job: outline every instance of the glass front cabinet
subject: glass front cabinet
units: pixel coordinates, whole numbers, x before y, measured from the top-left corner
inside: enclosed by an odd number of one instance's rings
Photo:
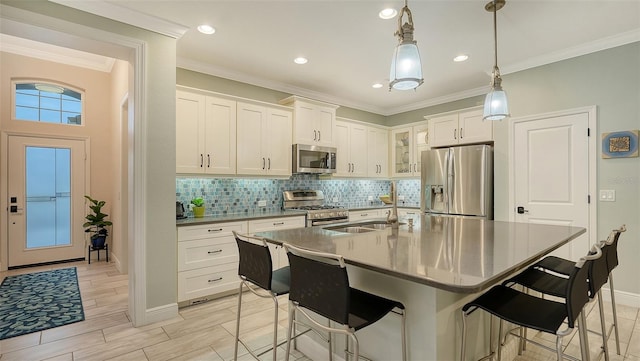
[[[428,122],[421,122],[412,126],[394,129],[392,131],[392,153],[391,157],[392,161],[392,177],[419,177],[421,172],[420,155],[422,151],[430,149],[428,138]]]

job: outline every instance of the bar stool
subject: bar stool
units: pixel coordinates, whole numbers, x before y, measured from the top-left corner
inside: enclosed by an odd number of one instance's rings
[[[405,309],[402,303],[350,287],[345,263],[342,256],[328,253],[305,250],[285,243],[284,247],[287,252],[291,269],[291,279],[289,299],[289,325],[287,333],[287,352],[285,360],[289,361],[289,356],[291,336],[295,320],[292,316],[297,310],[315,327],[329,333],[336,333],[345,335],[346,342],[345,353],[345,360],[349,360],[352,354],[357,361],[359,357],[359,344],[355,332],[376,322],[391,312],[399,314],[401,318],[402,360],[406,360],[406,343],[405,330],[406,318]],[[339,327],[324,326],[312,318],[308,310],[337,323]],[[354,350],[350,351],[349,337],[352,341]],[[333,353],[330,347],[329,354]]]
[[[608,246],[605,253],[608,275],[608,280],[611,298],[613,319],[613,323],[607,334],[607,340],[610,335],[612,327],[614,332],[616,341],[616,351],[619,356],[621,354],[618,324],[612,271],[619,265],[617,248],[619,239],[622,232],[626,232],[626,225],[622,224],[618,229],[613,229],[604,243]],[[545,271],[549,271],[559,275],[568,276],[574,263],[569,260],[554,256],[548,256],[530,267]]]
[[[589,263],[588,270],[588,286],[590,300],[594,300],[597,295],[598,301],[599,311],[601,327],[602,347],[606,361],[609,361],[606,326],[604,318],[604,308],[601,293],[601,287],[606,284],[609,272],[607,266],[607,256],[612,247],[603,242],[593,246],[588,255],[595,255],[599,249],[601,256]],[[561,298],[565,295],[569,279],[534,267],[530,267],[514,277],[503,282],[503,285],[511,287],[515,285],[520,285],[526,288],[542,293],[543,295],[549,295]],[[524,349],[524,341],[519,351],[519,355]]]
[[[589,353],[588,340],[586,332],[586,319],[583,310],[589,299],[587,282],[590,263],[602,256],[600,249],[596,247],[596,254],[584,256],[575,265],[568,279],[564,294],[565,303],[554,301],[533,296],[503,285],[498,285],[462,307],[462,333],[461,360],[465,361],[466,335],[466,318],[477,309],[482,309],[494,316],[500,318],[499,329],[499,335],[502,334],[503,320],[521,326],[556,335],[556,346],[555,350],[559,361],[563,359],[562,338],[570,334],[574,327],[578,326],[583,361],[589,361]],[[501,343],[498,342],[497,356],[499,361],[501,356]],[[568,325],[567,329],[559,330],[566,318]],[[528,340],[533,343],[546,349],[553,350],[547,346]]]
[[[241,280],[238,295],[238,304],[236,328],[236,334],[233,360],[237,360],[238,354],[238,343],[241,343],[255,359],[273,349],[273,360],[276,361],[277,338],[278,316],[278,296],[289,293],[289,286],[290,276],[289,267],[284,267],[272,272],[272,259],[265,239],[261,238],[238,234],[237,232],[233,231],[239,251],[239,259],[238,274]],[[243,289],[245,287],[256,295],[263,298],[272,298],[274,303],[273,342],[272,348],[266,350],[257,355],[239,338],[241,312]],[[260,292],[251,286],[256,286],[266,292]]]

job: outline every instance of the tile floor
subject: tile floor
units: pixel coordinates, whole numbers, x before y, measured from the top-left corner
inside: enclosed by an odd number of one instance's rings
[[[23,361],[47,360],[53,361],[106,360],[122,361],[193,360],[227,361],[233,359],[233,335],[235,331],[236,297],[230,296],[206,303],[181,309],[177,318],[137,328],[132,326],[127,313],[128,291],[128,277],[119,273],[112,264],[98,262],[88,265],[84,262],[0,272],[0,281],[10,275],[74,266],[78,268],[78,274],[86,321],[0,341],[0,361],[18,360]],[[264,349],[271,341],[272,301],[246,293],[244,300],[241,337],[246,340],[251,348]],[[640,361],[640,321],[638,309],[619,305],[618,310],[622,343],[621,356],[615,355],[615,344],[612,336],[609,342],[611,361]],[[523,355],[516,357],[514,361],[555,360],[552,354],[531,345]],[[284,337],[286,326],[286,296],[280,301],[279,324],[279,336]],[[598,348],[598,336],[590,334],[590,346],[592,350],[592,360],[603,359],[595,356]],[[599,327],[597,307],[589,313],[588,322],[592,327]],[[567,353],[579,355],[576,337],[572,337],[567,347]],[[311,360],[296,351],[290,359],[298,361]],[[541,334],[538,338],[553,345],[553,337]],[[240,360],[253,360],[242,347]],[[284,360],[284,349],[280,346],[278,359]],[[260,359],[269,360],[271,356],[268,352]]]

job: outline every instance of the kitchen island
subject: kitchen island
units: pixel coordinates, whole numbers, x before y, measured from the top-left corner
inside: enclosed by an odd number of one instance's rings
[[[340,254],[346,259],[351,285],[404,303],[407,310],[407,326],[408,356],[410,360],[455,360],[459,358],[460,326],[460,308],[478,293],[488,288],[586,232],[585,228],[536,224],[490,221],[468,217],[438,216],[423,215],[411,226],[401,218],[398,229],[388,227],[381,229],[360,230],[361,233],[347,233],[344,227],[336,226],[304,228],[258,233],[274,244],[288,243],[311,250]],[[395,360],[400,358],[400,336],[397,330],[399,319],[388,315],[377,324],[358,332],[362,352],[376,360]],[[469,338],[467,353],[476,359],[487,352],[484,334],[486,329],[481,323],[483,316],[470,317],[470,332],[479,336]],[[301,344],[301,350],[314,359],[323,359],[327,353],[311,342]],[[333,350],[342,357],[342,344]],[[358,224],[365,229],[369,222]]]

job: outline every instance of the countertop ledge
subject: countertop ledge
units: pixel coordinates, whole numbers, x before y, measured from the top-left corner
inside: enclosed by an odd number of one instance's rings
[[[374,210],[381,209],[388,209],[392,208],[392,205],[372,205],[368,206],[365,206],[347,207],[348,210],[351,211]],[[398,204],[397,207],[399,209],[415,209],[419,211],[420,207],[419,205],[411,204],[401,205],[403,204]]]
[[[281,211],[268,211],[262,212],[258,211],[254,212],[247,212],[213,216],[207,216],[200,218],[195,218],[191,217],[184,219],[180,219],[176,220],[176,225],[177,227],[226,222],[240,221],[260,219],[271,218],[306,216],[306,211]]]

